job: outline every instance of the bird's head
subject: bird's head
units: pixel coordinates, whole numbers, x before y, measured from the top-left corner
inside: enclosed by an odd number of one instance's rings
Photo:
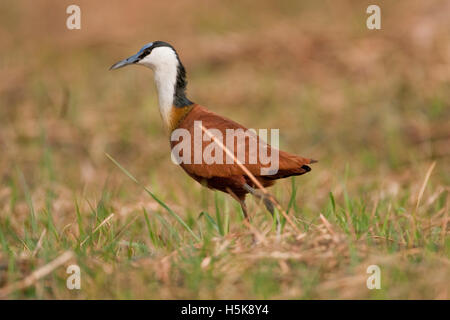
[[[168,43],[161,41],[155,41],[145,45],[135,54],[126,59],[118,62],[111,66],[110,70],[121,68],[128,65],[134,64],[146,66],[154,71],[154,77],[158,93],[160,109],[166,123],[170,117],[168,115],[172,106],[179,107],[189,106],[193,104],[186,96],[185,92],[187,83],[186,78],[186,72],[174,48]]]
[[[161,41],[157,41],[146,44],[142,47],[137,53],[123,60],[116,63],[110,67],[110,70],[121,68],[125,66],[133,64],[142,65],[150,68],[153,70],[170,67],[177,67],[180,63],[177,54],[175,50],[169,43]]]

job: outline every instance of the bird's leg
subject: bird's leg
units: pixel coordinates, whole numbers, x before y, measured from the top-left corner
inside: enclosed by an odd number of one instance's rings
[[[264,193],[260,190],[253,188],[249,185],[246,182],[243,187],[246,191],[250,193],[257,198],[262,200],[266,208],[272,215],[273,217],[274,213],[274,205],[273,201],[270,197],[270,196]]]
[[[247,207],[245,201],[246,200],[239,200],[239,202],[241,206],[244,216],[247,221],[249,221]]]
[[[245,199],[245,195],[242,197],[238,197],[230,188],[226,188],[228,193],[237,201],[238,201],[241,206],[244,216],[244,218],[248,221],[249,221],[248,214],[247,205],[246,207]]]
[[[281,231],[281,224],[280,219],[278,214],[275,217],[274,213],[274,201],[276,201],[276,199],[265,193],[252,187],[245,183],[243,187],[247,191],[253,195],[257,198],[262,200],[267,210],[271,213],[272,217],[276,218],[276,220],[277,231],[279,235]]]

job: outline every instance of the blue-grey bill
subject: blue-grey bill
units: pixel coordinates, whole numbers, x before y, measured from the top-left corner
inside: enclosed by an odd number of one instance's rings
[[[133,64],[139,61],[139,54],[136,54],[128,58],[118,62],[111,66],[109,70],[114,70],[128,65]]]

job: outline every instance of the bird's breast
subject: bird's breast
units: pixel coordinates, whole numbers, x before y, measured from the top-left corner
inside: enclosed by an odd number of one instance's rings
[[[194,108],[195,104],[194,104],[182,107],[178,107],[172,106],[170,110],[169,114],[166,120],[166,124],[168,128],[171,133],[176,129],[178,128],[181,123],[192,110]]]

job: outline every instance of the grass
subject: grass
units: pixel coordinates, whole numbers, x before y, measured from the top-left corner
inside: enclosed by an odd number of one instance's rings
[[[128,8],[124,17],[122,2],[111,3],[105,11],[100,2],[82,2],[83,30],[72,32],[64,28],[64,5],[44,1],[30,11],[25,1],[7,1],[0,13],[0,147],[0,298],[49,299],[121,299],[138,298],[161,299],[324,299],[449,299],[450,249],[448,202],[450,175],[448,140],[449,98],[448,51],[449,22],[439,1],[382,3],[382,32],[365,30],[365,3],[350,1],[322,4],[313,1],[300,5],[287,1],[263,2],[257,9],[248,0],[230,7],[216,0],[194,8],[182,0],[176,8],[168,4],[140,3],[139,9]],[[202,188],[171,163],[167,139],[159,117],[151,72],[137,67],[108,73],[108,66],[138,49],[140,45],[155,39],[167,40],[177,47],[189,76],[188,95],[194,100],[251,128],[280,128],[281,149],[320,160],[307,175],[281,181],[270,190],[293,220],[294,228],[280,213],[281,229],[262,204],[249,198],[250,225],[244,224],[240,206],[227,195]],[[81,290],[66,289],[67,267],[75,263],[81,268]],[[381,290],[367,290],[367,267],[375,264],[381,268]],[[149,25],[145,12],[157,12]]]

